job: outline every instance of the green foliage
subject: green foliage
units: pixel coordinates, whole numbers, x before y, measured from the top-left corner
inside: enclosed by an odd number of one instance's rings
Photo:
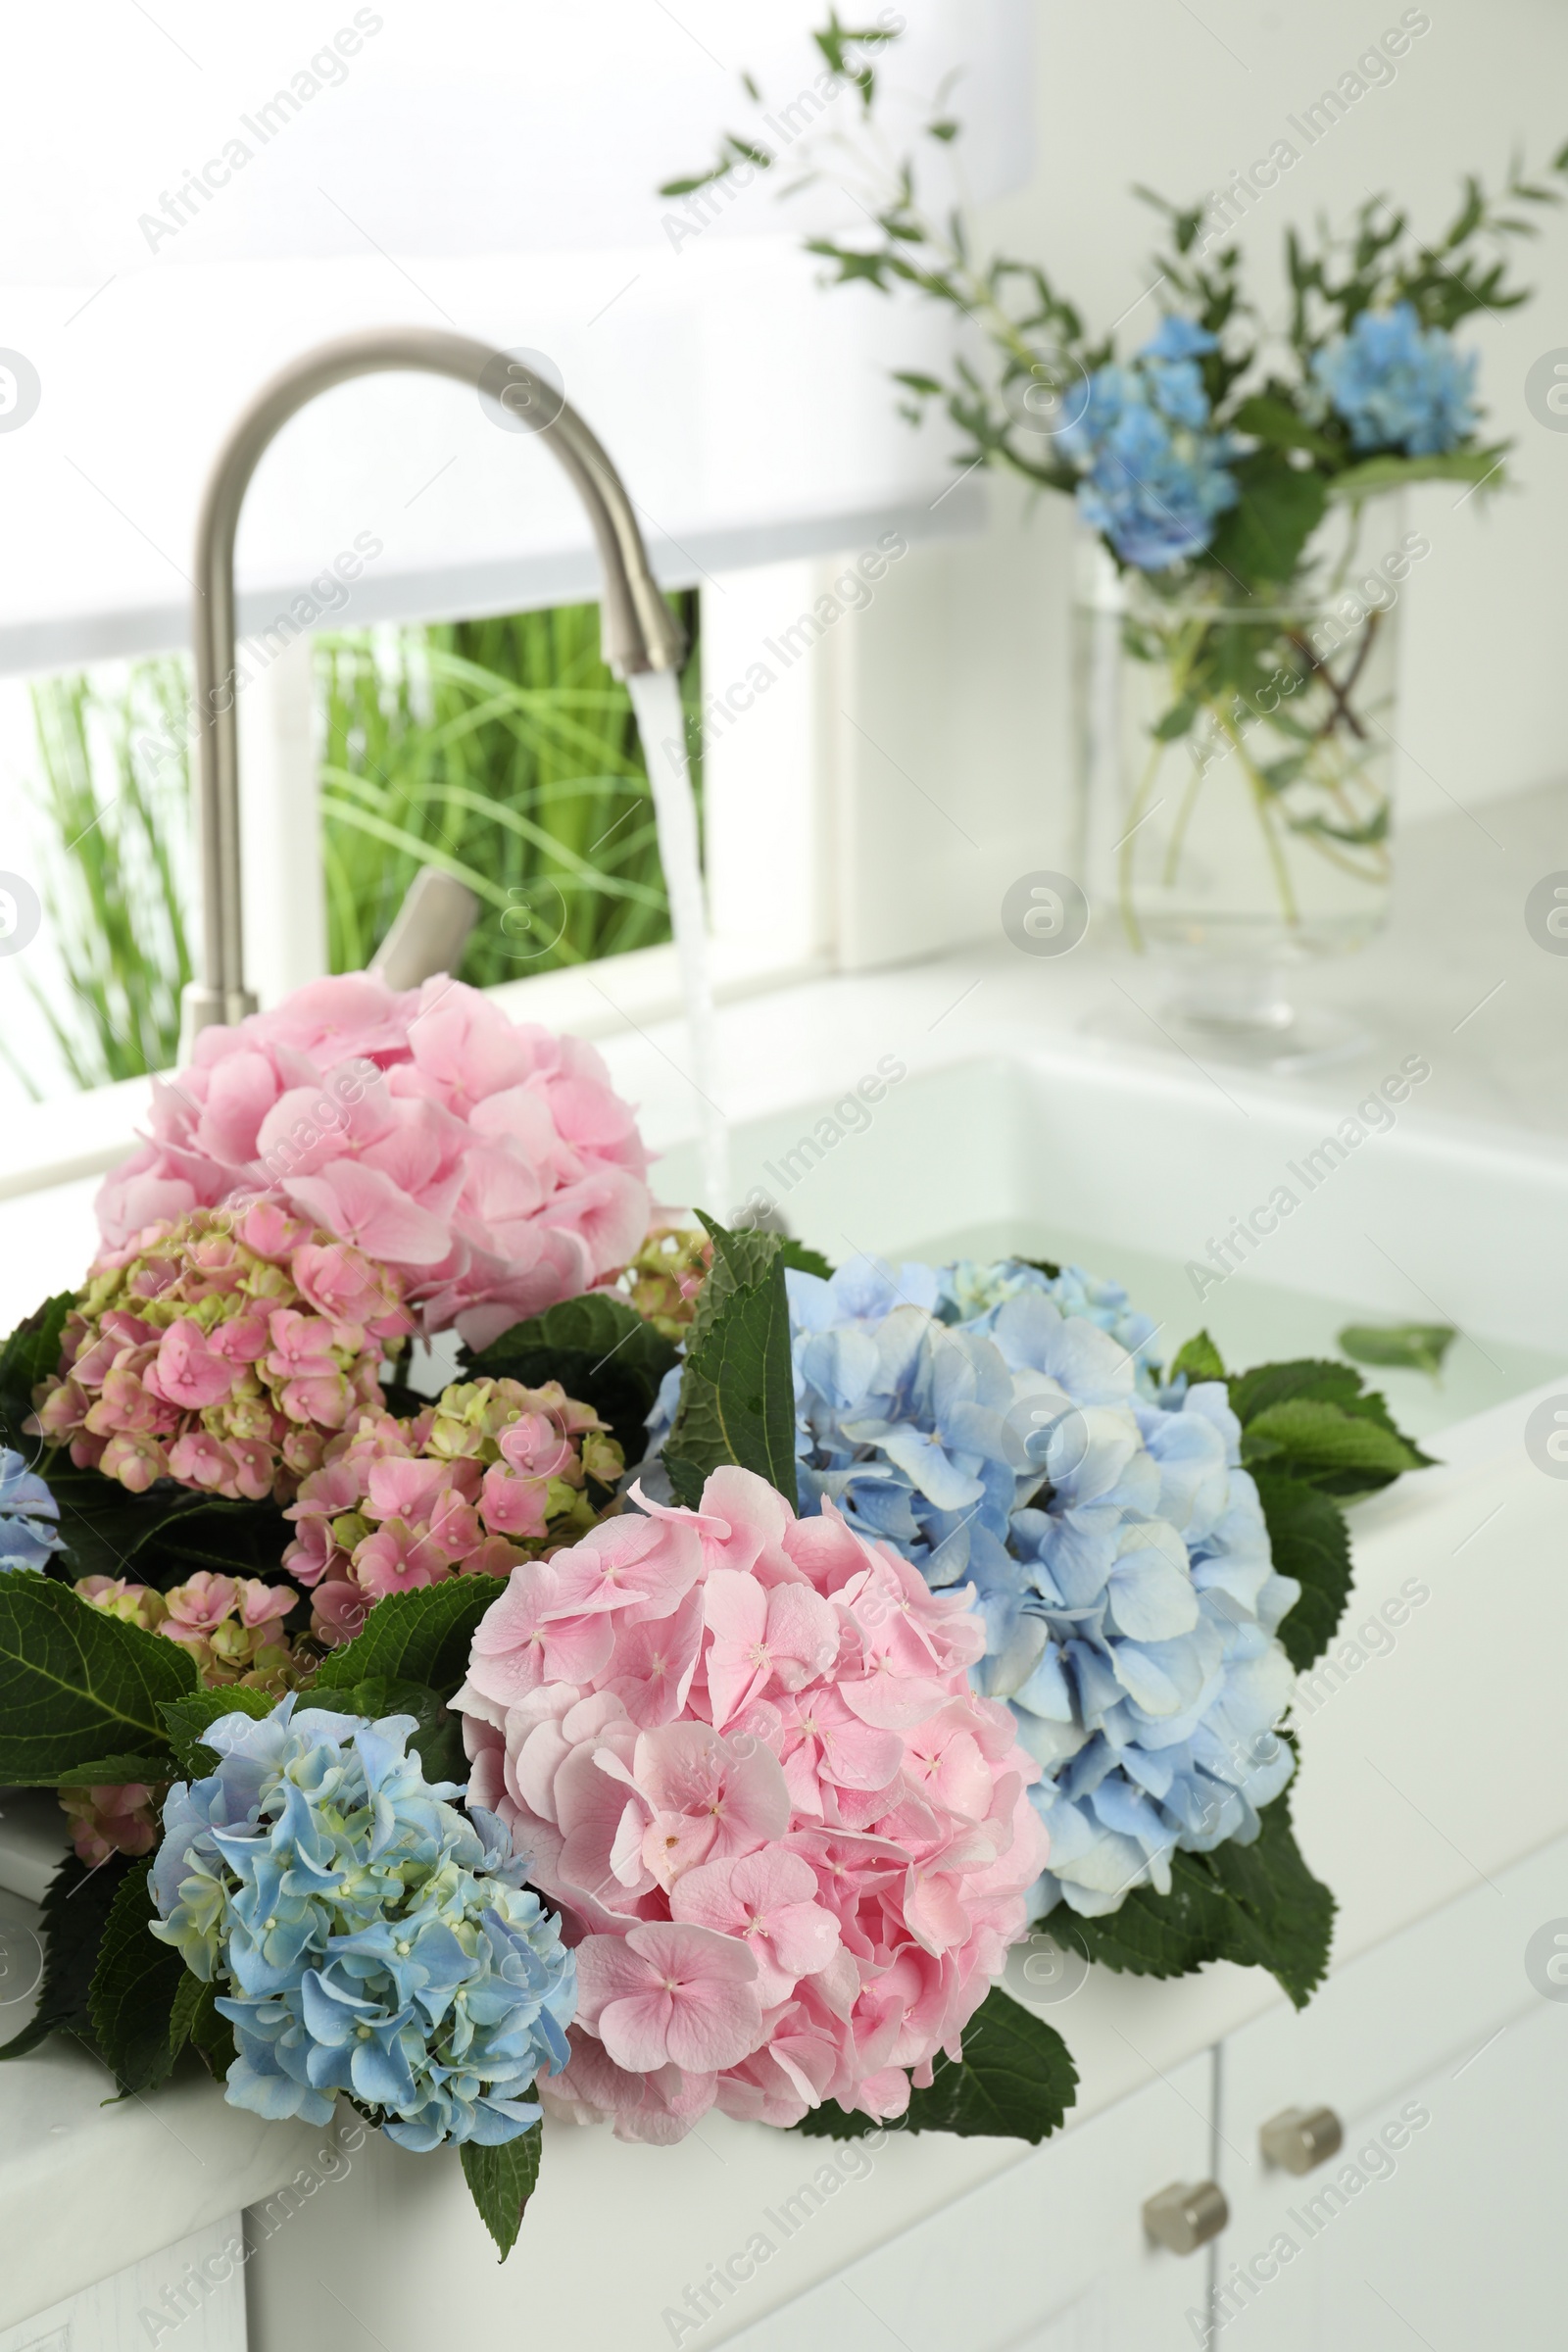
[[[182,2011],[176,2010],[174,2026],[176,2032],[183,2016],[189,2040],[216,2081],[223,2081],[237,2054],[231,2024],[215,2007],[220,1986],[216,1983],[202,1984],[193,1978],[188,1981],[197,1985],[196,1998]]]
[[[0,2047],[0,2060],[26,2055],[58,2031],[72,2034],[89,2048],[93,2047],[93,2026],[88,1997],[107,1922],[121,1886],[133,1866],[126,1857],[116,1855],[100,1866],[90,1868],[72,1852],[60,1863],[43,1897],[40,1924],[44,1948],[44,1967],[33,2016],[26,2026]]]
[[[626,691],[600,659],[598,607],[579,604],[543,612],[410,629],[323,636],[317,641],[323,702],[322,825],[331,969],[368,965],[419,865],[432,862],[466,882],[487,909],[469,944],[460,976],[482,986],[667,940],[669,925],[646,765]],[[192,972],[183,912],[189,838],[188,664],[169,657],[109,678],[75,675],[48,680],[34,691],[43,811],[52,845],[44,894],[67,988],[32,988],[61,1058],[79,1087],[171,1067],[176,1056],[180,988]],[[681,678],[695,788],[701,796],[700,664],[695,591],[672,599],[693,647]],[[34,1095],[42,1089],[0,1036],[0,1049]]]
[[[1334,1496],[1297,1477],[1259,1467],[1253,1473],[1268,1532],[1274,1567],[1282,1575],[1296,1579],[1302,1587],[1299,1597],[1282,1621],[1278,1633],[1294,1669],[1300,1673],[1321,1655],[1338,1627],[1350,1592],[1352,1574],[1348,1536],[1343,1512]]]
[[[467,884],[485,910],[468,944],[459,977],[483,987],[662,942],[670,936],[646,762],[625,687],[602,662],[597,606],[575,605],[491,619],[322,637],[317,645],[325,712],[321,813],[331,969],[352,971],[369,963],[419,865],[432,862]],[[700,789],[700,664],[694,649],[681,679],[696,788]],[[699,608],[691,591],[672,600],[695,650]]]
[[[312,1703],[325,1703],[325,1692],[354,1692],[364,1684],[382,1681],[415,1683],[448,1696],[465,1678],[472,1634],[485,1611],[506,1591],[504,1580],[480,1576],[466,1576],[384,1596],[370,1611],[364,1629],[353,1641],[328,1653],[312,1688]]]
[[[510,1328],[481,1351],[464,1351],[464,1377],[510,1377],[533,1388],[558,1379],[569,1396],[592,1406],[610,1426],[628,1462],[640,1460],[646,1446],[646,1418],[664,1375],[677,1359],[675,1347],[624,1301],[599,1292],[556,1304],[543,1313]]]
[[[145,2092],[167,2079],[188,2033],[196,1998],[183,1993],[188,1975],[179,1953],[148,1933],[155,1916],[149,1886],[150,1859],[134,1863],[117,1888],[102,1938],[89,1995],[89,2008],[97,2046],[124,2094]]]
[[[1207,1332],[1203,1331],[1187,1341],[1178,1351],[1169,1368],[1168,1378],[1172,1380],[1183,1373],[1193,1383],[1226,1379],[1224,1365],[1218,1350]]]
[[[1458,1334],[1452,1325],[1412,1322],[1391,1326],[1348,1325],[1338,1333],[1337,1344],[1345,1353],[1359,1362],[1423,1371],[1435,1378],[1440,1375],[1449,1347]]]
[[[1354,503],[1387,490],[1399,489],[1424,480],[1468,481],[1476,484],[1496,474],[1510,445],[1498,444],[1488,447],[1466,448],[1415,457],[1382,455],[1362,461],[1336,474],[1327,486],[1333,500]]]
[[[97,1470],[74,1468],[64,1448],[45,1453],[35,1464],[59,1506],[59,1529],[66,1543],[61,1567],[72,1578],[92,1574],[124,1577],[165,1590],[203,1567],[230,1574],[275,1573],[292,1531],[272,1502],[230,1501],[170,1485],[159,1485],[139,1496]],[[0,1392],[0,1410],[22,1411]],[[29,1450],[33,1441],[22,1438],[22,1445]]]
[[[1444,233],[1428,241],[1416,236],[1407,214],[1382,195],[1372,195],[1358,208],[1349,230],[1337,234],[1320,224],[1318,251],[1308,252],[1293,229],[1287,233],[1286,261],[1293,301],[1290,337],[1299,353],[1307,357],[1335,335],[1347,331],[1361,313],[1408,301],[1424,324],[1448,330],[1480,310],[1492,314],[1517,307],[1529,298],[1526,290],[1509,285],[1505,245],[1509,239],[1538,233],[1517,207],[1550,208],[1562,201],[1560,190],[1542,180],[1526,180],[1515,161],[1499,197],[1492,199],[1474,175],[1465,176],[1460,204]],[[1568,148],[1552,159],[1551,173],[1561,175],[1568,160]]]
[[[1207,1854],[1173,1853],[1171,1892],[1163,1895],[1145,1886],[1131,1889],[1117,1909],[1100,1918],[1073,1917],[1073,1928],[1091,1958],[1119,1973],[1165,1978],[1189,1974],[1213,1960],[1267,1967],[1297,2008],[1303,2007],[1327,1969],[1335,1907],[1331,1892],[1312,1877],[1295,1841],[1286,1794],[1261,1809],[1259,1837],[1250,1845],[1230,1839]]]
[[[189,737],[193,727],[187,665],[179,657],[131,663],[121,684],[109,685],[78,672],[47,678],[31,690],[41,781],[32,794],[49,837],[43,894],[66,989],[27,978],[31,992],[71,1078],[83,1089],[171,1067],[176,1057],[180,990],[193,973],[184,919],[184,856],[189,827]],[[35,1097],[41,1089],[0,1037],[0,1050]]]
[[[1233,417],[1236,429],[1258,440],[1265,448],[1279,450],[1304,450],[1314,457],[1337,461],[1342,454],[1335,441],[1301,416],[1291,401],[1288,387],[1244,399]]]
[[[1244,1440],[1244,1459],[1249,1467],[1282,1458],[1302,1476],[1315,1479],[1339,1493],[1354,1493],[1392,1482],[1400,1472],[1420,1467],[1430,1460],[1407,1442],[1373,1421],[1324,1399],[1294,1396],[1252,1417]]]
[[[474,2204],[499,2250],[500,2261],[504,2262],[515,2241],[526,2206],[536,2186],[540,2165],[542,2134],[538,2124],[516,2137],[499,2146],[485,2147],[466,2142],[461,2150],[462,2168]]]
[[[122,1788],[138,1784],[156,1785],[173,1780],[175,1759],[170,1750],[161,1748],[152,1753],[122,1753],[101,1757],[60,1773],[54,1785],[61,1788],[103,1787]]]
[[[1265,448],[1239,461],[1233,469],[1239,489],[1238,503],[1223,515],[1203,562],[1232,576],[1244,596],[1257,583],[1286,583],[1296,574],[1308,539],[1322,519],[1326,507],[1326,489],[1318,473],[1294,467],[1279,453]]]
[[[1348,1364],[1309,1359],[1258,1367],[1230,1382],[1230,1400],[1243,1426],[1243,1462],[1250,1470],[1266,1464],[1333,1494],[1348,1496],[1385,1487],[1404,1471],[1432,1465],[1432,1458],[1399,1434],[1381,1396],[1364,1390],[1360,1375]]]
[[[418,1756],[426,1780],[466,1783],[469,1774],[462,1737],[462,1718],[450,1711],[446,1696],[418,1683],[376,1677],[349,1689],[316,1684],[302,1697],[301,1704],[375,1720],[398,1714],[415,1716],[418,1728],[409,1737],[409,1749]]]
[[[14,1571],[0,1579],[0,1783],[26,1786],[57,1784],[62,1774],[112,1755],[160,1753],[165,1744],[160,1703],[195,1689],[196,1662],[182,1646],[95,1609],[68,1587],[28,1571]]]
[[[730,1232],[698,1211],[715,1247],[712,1267],[701,1293],[689,1336],[679,1402],[665,1449],[665,1463],[677,1500],[695,1507],[708,1473],[733,1462],[767,1479],[794,1508],[799,1494],[795,1458],[795,1408],[789,1310],[781,1245],[776,1237],[752,1231]]]
[[[888,2130],[1017,2138],[1035,2145],[1058,2128],[1075,2100],[1078,2075],[1064,2041],[1052,2026],[1013,2000],[1000,1985],[994,1986],[962,2034],[962,2058],[956,2065],[939,2054],[930,2088],[912,2090],[906,2114],[892,2125],[880,2125],[864,2114],[847,2112],[830,2100],[808,2113],[795,2129],[807,2135],[845,2139]]]
[[[1255,1478],[1277,1570],[1300,1582],[1302,1594],[1282,1622],[1279,1636],[1298,1672],[1321,1655],[1341,1620],[1352,1585],[1349,1544],[1340,1498],[1381,1489],[1406,1470],[1430,1465],[1431,1459],[1397,1430],[1381,1396],[1365,1390],[1360,1375],[1350,1365],[1303,1359],[1259,1366],[1229,1381],[1229,1400],[1242,1426],[1242,1460]]]
[[[211,1725],[226,1715],[242,1712],[257,1720],[266,1719],[276,1702],[270,1695],[254,1688],[235,1686],[220,1690],[197,1690],[161,1705],[160,1712],[182,1776],[194,1781],[212,1774],[219,1760],[217,1751],[205,1746],[204,1735]]]
[[[1496,200],[1469,176],[1455,217],[1432,244],[1384,196],[1370,196],[1343,235],[1320,220],[1313,250],[1292,228],[1286,244],[1294,381],[1257,379],[1258,361],[1274,337],[1242,287],[1243,257],[1217,197],[1183,208],[1142,186],[1135,191],[1162,216],[1167,243],[1152,262],[1161,307],[1191,318],[1218,339],[1199,368],[1215,424],[1255,444],[1240,461],[1241,502],[1222,518],[1200,567],[1263,602],[1294,574],[1331,493],[1358,500],[1379,489],[1448,472],[1446,462],[1382,453],[1362,462],[1342,419],[1320,413],[1308,390],[1313,356],[1365,311],[1409,301],[1425,324],[1449,329],[1473,313],[1514,307],[1528,296],[1508,282],[1506,241],[1535,231],[1525,213],[1563,201],[1558,185],[1525,178],[1516,164]],[[897,369],[901,414],[917,424],[935,403],[960,435],[956,466],[1004,466],[1039,485],[1072,492],[1079,477],[1061,450],[1060,427],[1075,413],[1082,383],[1112,356],[1110,340],[1091,341],[1079,312],[1037,264],[1004,254],[976,256],[957,210],[938,218],[921,200],[921,140],[944,151],[961,132],[939,92],[912,151],[894,159],[875,120],[873,64],[889,35],[845,29],[834,15],[815,46],[840,89],[858,93],[859,142],[838,125],[791,143],[788,194],[825,178],[851,195],[869,225],[847,238],[809,237],[805,248],[832,265],[831,284],[861,284],[885,295],[904,285],[955,311],[981,333],[980,352],[956,358],[948,374]],[[666,185],[665,194],[685,194],[723,178],[743,163],[775,165],[778,154],[728,131],[710,170]],[[1501,452],[1469,450],[1455,455],[1470,480],[1494,469]],[[1568,146],[1551,163],[1556,178],[1568,172]],[[748,76],[745,88],[760,110],[762,98]]]
[[[198,1496],[193,1507],[162,1509],[153,1530],[135,1547],[136,1580],[166,1591],[203,1569],[233,1576],[277,1577],[284,1550],[297,1533],[274,1501]],[[138,1507],[148,1507],[145,1496]]]
[[[0,1441],[30,1459],[34,1443],[24,1435],[23,1425],[32,1408],[32,1390],[59,1370],[63,1328],[67,1314],[74,1301],[74,1294],[64,1293],[51,1298],[21,1322],[0,1348]]]
[[[779,1261],[785,1268],[809,1274],[823,1280],[831,1279],[834,1269],[830,1260],[822,1253],[791,1237],[784,1237],[780,1239]]]

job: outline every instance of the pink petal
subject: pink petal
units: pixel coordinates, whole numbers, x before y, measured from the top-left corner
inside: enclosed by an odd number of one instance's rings
[[[291,1181],[288,1192],[315,1220],[342,1238],[359,1244],[372,1258],[415,1266],[438,1264],[451,1251],[451,1235],[441,1221],[407,1199],[387,1177],[349,1158],[333,1162],[319,1174]]]

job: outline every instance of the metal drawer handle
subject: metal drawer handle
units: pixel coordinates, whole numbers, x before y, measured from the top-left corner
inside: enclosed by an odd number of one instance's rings
[[[1194,2184],[1174,2182],[1145,2202],[1141,2212],[1145,2230],[1151,2238],[1177,2255],[1189,2255],[1217,2235],[1227,2226],[1230,2208],[1218,2183],[1208,2180]]]
[[[1264,2160],[1294,2175],[1302,2176],[1340,2151],[1344,2136],[1342,2122],[1331,2107],[1321,2106],[1309,2109],[1287,2108],[1263,2124],[1258,2136]]]

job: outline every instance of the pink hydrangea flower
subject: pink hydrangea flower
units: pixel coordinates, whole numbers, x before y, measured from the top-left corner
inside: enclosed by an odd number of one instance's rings
[[[1046,1860],[1048,1838],[1025,1793],[1039,1768],[1017,1744],[1008,1708],[972,1692],[967,1674],[985,1640],[968,1592],[932,1593],[912,1565],[857,1536],[833,1508],[804,1521],[760,1478],[732,1468],[713,1473],[696,1512],[644,1504],[645,1517],[610,1519],[550,1560],[520,1564],[476,1630],[459,1707],[471,1765],[470,1798],[499,1814],[576,1943],[581,1997],[566,2069],[539,2089],[553,2113],[612,2123],[625,2139],[676,2140],[710,2107],[787,2127],[828,2098],[880,2119],[901,2113],[943,2050],[957,2059],[963,2031],[1025,1926],[1025,1895]]]
[[[70,1819],[74,1852],[90,1868],[96,1868],[116,1853],[136,1857],[151,1852],[159,1840],[164,1788],[138,1784],[63,1789],[59,1801]]]
[[[315,1226],[395,1272],[426,1334],[455,1326],[478,1348],[515,1321],[599,1283],[637,1251],[651,1219],[645,1152],[631,1109],[613,1094],[601,1056],[585,1042],[509,1020],[487,996],[442,976],[401,996],[363,974],[312,982],[271,1011],[200,1033],[191,1064],[172,1082],[154,1081],[150,1133],[101,1189],[96,1206],[106,1251],[122,1251],[150,1225],[259,1194],[303,1242]],[[306,1258],[295,1278],[309,1304],[333,1323],[370,1323],[368,1288],[343,1260]],[[266,1253],[287,1255],[292,1240]]]
[[[507,1576],[523,1558],[546,1558],[589,1532],[623,1472],[622,1454],[596,1414],[552,1383],[533,1391],[512,1380],[483,1380],[450,1387],[435,1403],[408,1421],[369,1412],[324,1443],[319,1465],[304,1479],[288,1515],[299,1531],[282,1563],[299,1583],[315,1590],[312,1633],[330,1647],[360,1630],[368,1606],[392,1592],[421,1587],[460,1573]],[[581,1649],[563,1648],[552,1634],[551,1660],[576,1662]]]
[[[319,1463],[327,1436],[384,1401],[377,1377],[385,1342],[412,1329],[396,1277],[270,1201],[235,1212],[195,1209],[174,1223],[149,1226],[126,1248],[102,1260],[66,1322],[60,1371],[35,1394],[31,1427],[55,1444],[67,1442],[77,1467],[95,1467],[139,1494],[162,1477],[230,1499],[291,1498],[303,1474]],[[355,1316],[336,1320],[323,1301],[355,1308]]]
[[[165,1637],[179,1642],[194,1654],[204,1685],[217,1689],[236,1683],[279,1690],[294,1679],[292,1642],[280,1626],[302,1596],[294,1587],[254,1578],[236,1578],[209,1571],[201,1571],[161,1596],[166,1613],[156,1630]]]

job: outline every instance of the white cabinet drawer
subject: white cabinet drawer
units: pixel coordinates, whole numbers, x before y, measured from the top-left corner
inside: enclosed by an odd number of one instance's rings
[[[1545,1997],[1525,1965],[1532,1939],[1560,1919],[1568,1936],[1568,1847],[1560,1843],[1494,1877],[1338,1975],[1300,2018],[1278,2009],[1232,2036],[1222,2055],[1219,2121],[1232,2225],[1216,2244],[1213,2342],[1259,2352],[1383,2352],[1399,2340],[1458,2352],[1490,2340],[1516,2352],[1557,2352],[1562,2342],[1560,2227],[1562,2184],[1568,2174],[1568,2001]],[[1262,2162],[1258,2128],[1284,2108],[1333,2107],[1344,2124],[1344,2148],[1298,2179]]]
[[[883,2342],[916,2352],[1149,2352],[1185,2343],[1184,2311],[1201,2302],[1206,2265],[1202,2252],[1183,2260],[1150,2245],[1141,2228],[1142,2201],[1175,2180],[1198,2181],[1209,2166],[1211,2057],[1205,2052],[1055,2141],[735,2336],[693,2331],[682,2343],[727,2342],[738,2352],[858,2352]]]

